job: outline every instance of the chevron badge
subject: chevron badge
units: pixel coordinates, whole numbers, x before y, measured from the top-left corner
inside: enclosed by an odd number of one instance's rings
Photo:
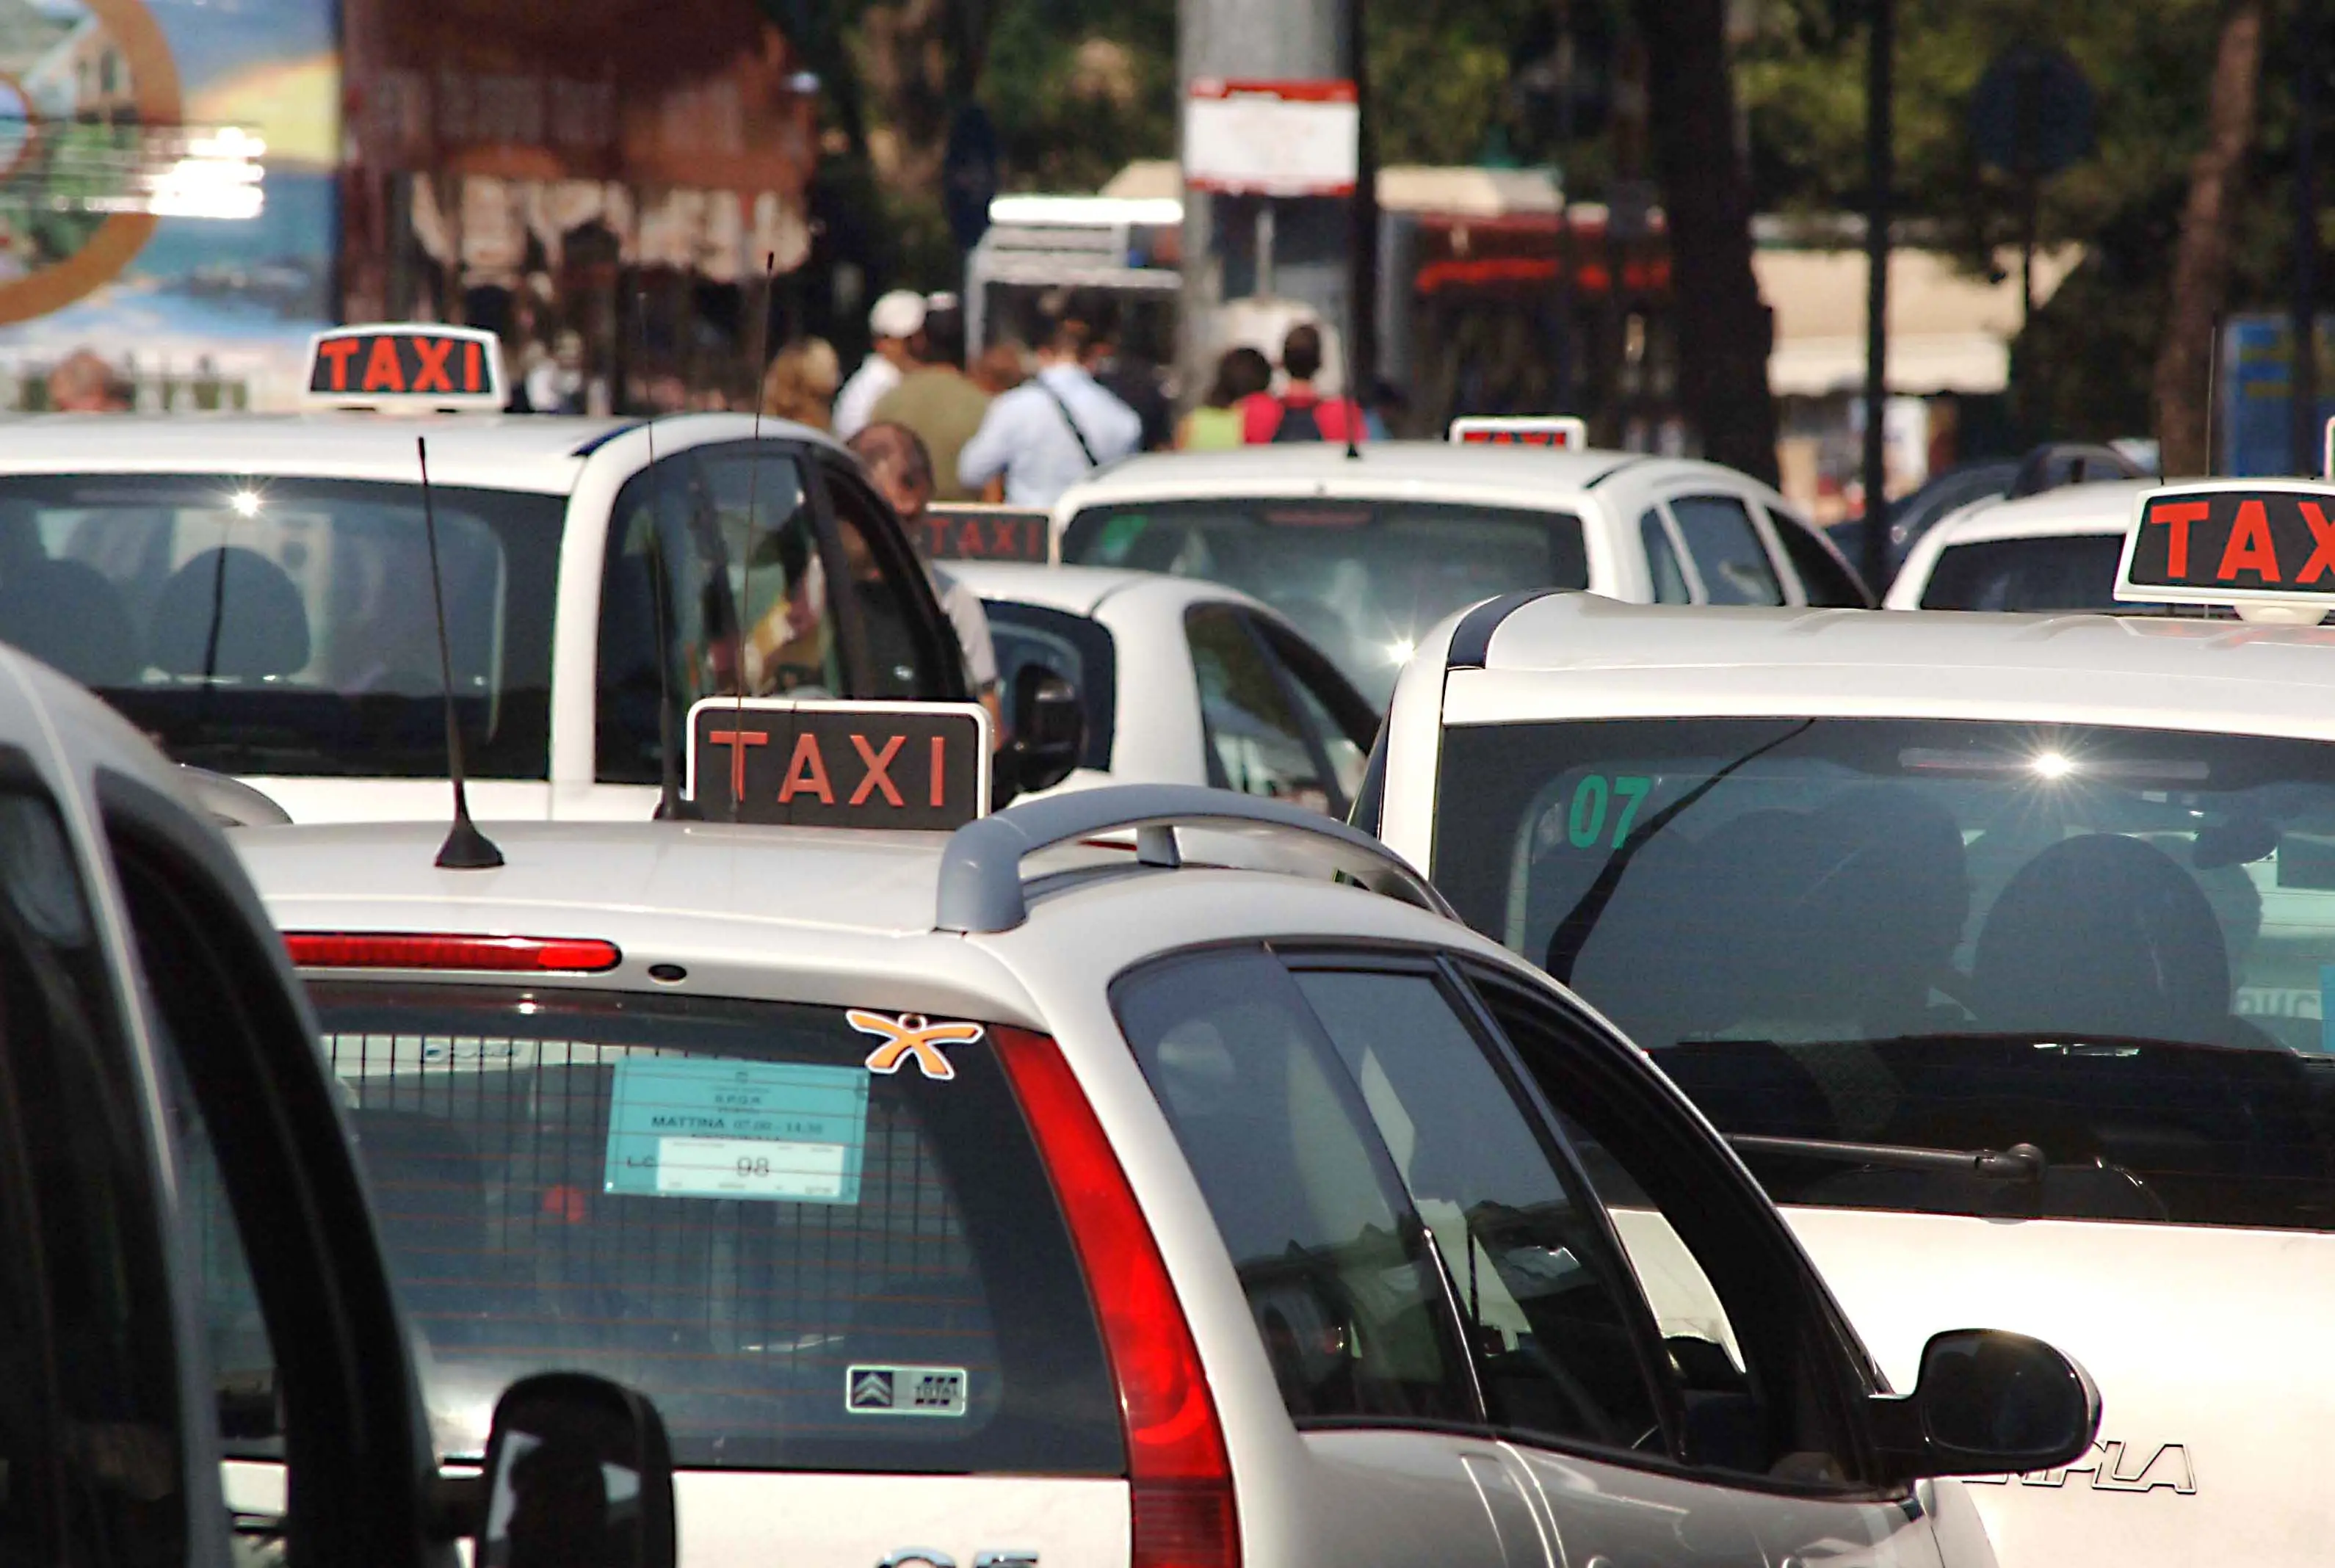
[[[867,1070],[887,1076],[898,1072],[906,1061],[912,1060],[926,1079],[946,1081],[954,1079],[955,1070],[940,1048],[943,1044],[973,1043],[983,1036],[982,1024],[960,1021],[934,1023],[922,1014],[906,1013],[893,1017],[855,1009],[847,1011],[847,1021],[857,1031],[880,1038],[883,1042],[865,1059]]]

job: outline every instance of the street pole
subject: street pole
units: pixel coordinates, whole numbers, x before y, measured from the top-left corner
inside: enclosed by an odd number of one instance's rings
[[[1871,0],[1871,26],[1867,68],[1867,179],[1866,249],[1869,266],[1863,459],[1864,517],[1864,568],[1868,586],[1876,595],[1887,586],[1889,546],[1885,493],[1886,309],[1894,173],[1893,109],[1894,0]]]
[[[2296,128],[2295,136],[2293,293],[2291,336],[2293,347],[2291,389],[2291,470],[2300,475],[2319,474],[2324,460],[2323,428],[2318,416],[2319,398],[2316,325],[2319,258],[2317,169],[2317,134],[2324,66],[2321,45],[2324,32],[2316,4],[2302,5],[2294,24]]]

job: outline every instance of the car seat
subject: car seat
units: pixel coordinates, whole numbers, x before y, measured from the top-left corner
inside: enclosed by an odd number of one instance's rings
[[[132,685],[143,665],[137,634],[121,593],[102,573],[82,561],[42,560],[10,568],[0,586],[0,638],[87,686],[104,688]]]
[[[214,678],[249,682],[288,675],[305,668],[312,655],[305,604],[290,576],[273,561],[248,548],[228,547],[205,551],[182,565],[165,586],[158,604],[147,661],[168,675],[184,679]]]

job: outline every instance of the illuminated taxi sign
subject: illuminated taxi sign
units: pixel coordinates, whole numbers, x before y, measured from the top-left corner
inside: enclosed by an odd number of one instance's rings
[[[1569,450],[1585,450],[1588,442],[1586,421],[1572,416],[1465,416],[1452,420],[1448,438],[1455,444],[1501,444],[1537,446]]]
[[[2200,481],[2143,492],[2126,541],[2115,592],[2119,601],[2214,605],[2300,601],[2319,611],[2335,600],[2335,485],[2302,480]]]
[[[707,820],[813,827],[951,830],[989,811],[993,732],[986,710],[974,704],[717,698],[702,699],[690,710],[686,786],[699,816]]]
[[[310,343],[305,402],[314,406],[390,411],[503,410],[507,399],[499,341],[493,333],[478,329],[424,324],[372,324],[328,330],[315,334]]]
[[[1051,514],[1042,509],[1005,508],[971,503],[935,503],[913,525],[921,532],[927,557],[935,560],[983,560],[1045,564],[1049,558]]]

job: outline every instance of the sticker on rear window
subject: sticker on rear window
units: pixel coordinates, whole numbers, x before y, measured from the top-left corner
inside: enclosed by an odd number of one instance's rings
[[[605,1191],[616,1194],[854,1205],[858,1202],[867,1112],[867,1077],[854,1068],[681,1057],[628,1057],[615,1062],[606,1159]]]
[[[946,1081],[954,1078],[954,1068],[940,1048],[947,1044],[970,1044],[983,1038],[983,1025],[962,1021],[933,1022],[922,1014],[907,1013],[893,1016],[851,1009],[845,1016],[854,1029],[885,1041],[867,1055],[865,1065],[869,1073],[894,1075],[912,1060],[926,1079]]]
[[[851,1415],[877,1416],[964,1417],[967,1412],[968,1372],[964,1367],[934,1366],[856,1365],[848,1368],[846,1381],[846,1411]]]

